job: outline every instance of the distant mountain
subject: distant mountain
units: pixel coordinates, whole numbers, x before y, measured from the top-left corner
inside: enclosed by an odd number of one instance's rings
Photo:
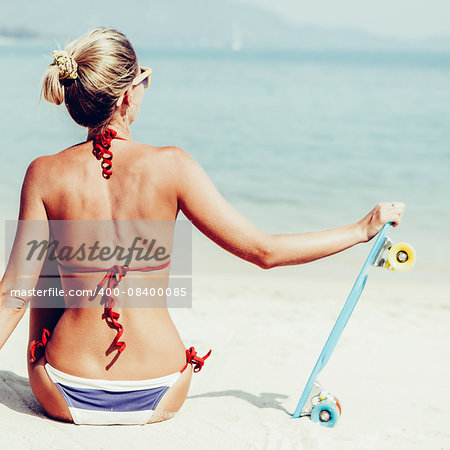
[[[0,26],[0,36],[5,38],[18,39],[32,39],[39,38],[39,34],[34,30],[30,30],[29,28],[21,27],[15,27],[13,28]]]
[[[2,15],[0,19],[0,37],[3,30],[8,29],[10,34],[16,30],[17,36],[31,38],[39,37],[58,41],[63,45],[95,26],[107,26],[114,27],[124,32],[136,44],[159,47],[201,47],[230,48],[237,50],[248,48],[277,48],[361,50],[405,50],[422,49],[450,50],[450,37],[445,37],[412,42],[382,37],[358,30],[335,30],[293,25],[279,15],[251,4],[234,0],[215,1],[211,0],[151,0],[144,2],[140,0],[127,0],[126,7],[120,7],[110,0],[77,0],[76,7],[67,8],[58,0],[43,0],[27,3],[26,8],[21,7],[19,2],[9,2],[2,6]],[[25,31],[29,36],[21,36]]]
[[[450,37],[446,36],[439,36],[435,37],[416,41],[409,44],[415,48],[427,50],[427,49],[431,49],[437,51],[450,51]]]

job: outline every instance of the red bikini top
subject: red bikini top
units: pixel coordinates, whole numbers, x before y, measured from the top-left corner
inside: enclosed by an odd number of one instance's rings
[[[117,131],[107,128],[101,133],[96,135],[93,140],[93,147],[94,147],[92,152],[98,160],[102,159],[101,165],[102,169],[102,175],[105,179],[109,179],[112,174],[112,163],[113,155],[110,149],[112,139],[116,138],[117,139],[126,140],[125,138],[117,137]]]

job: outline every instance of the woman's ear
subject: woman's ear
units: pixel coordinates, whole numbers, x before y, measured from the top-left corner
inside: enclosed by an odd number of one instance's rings
[[[125,93],[123,94],[119,97],[119,98],[116,103],[116,106],[119,107],[121,106],[124,100]]]
[[[117,107],[120,107],[122,104],[129,105],[131,104],[131,92],[132,88],[130,88],[122,94],[119,98],[116,103]]]

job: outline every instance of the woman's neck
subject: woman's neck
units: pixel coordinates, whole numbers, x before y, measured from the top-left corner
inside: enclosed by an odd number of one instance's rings
[[[130,133],[129,125],[125,123],[122,123],[122,121],[116,121],[112,120],[107,127],[108,128],[113,130],[116,131],[118,137],[120,137],[127,140],[132,140],[131,131]],[[87,141],[92,140],[93,140],[95,135],[98,134],[96,131],[89,127],[88,132]]]

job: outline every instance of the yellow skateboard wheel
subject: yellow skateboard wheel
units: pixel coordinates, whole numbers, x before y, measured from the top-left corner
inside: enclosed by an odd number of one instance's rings
[[[396,243],[390,248],[388,256],[388,267],[393,270],[402,271],[410,270],[414,266],[416,258],[416,253],[413,247],[407,243]]]

